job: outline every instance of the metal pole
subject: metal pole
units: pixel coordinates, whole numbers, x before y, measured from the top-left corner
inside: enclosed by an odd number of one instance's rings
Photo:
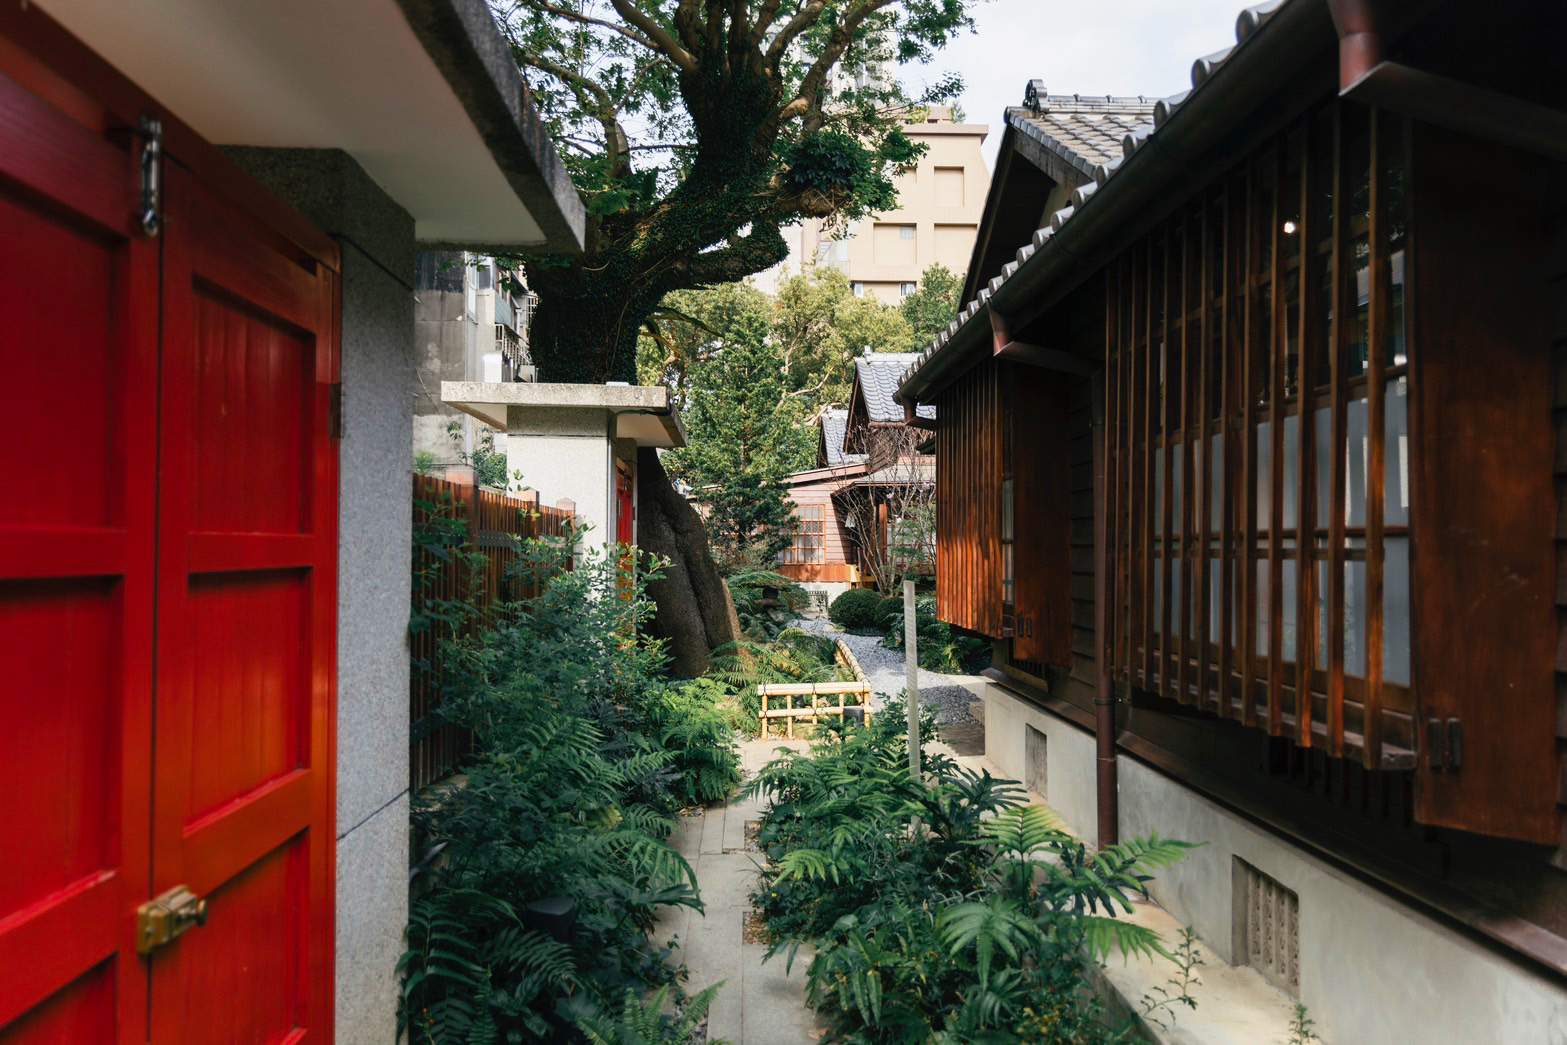
[[[906,652],[906,697],[910,778],[916,782],[921,782],[921,757],[919,735],[919,708],[917,626],[915,603],[915,585],[913,580],[905,579],[903,584],[904,606],[904,636]]]

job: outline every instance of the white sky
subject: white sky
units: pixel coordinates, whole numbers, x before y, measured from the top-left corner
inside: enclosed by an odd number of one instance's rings
[[[968,122],[991,126],[983,151],[992,169],[1001,134],[1004,108],[1021,104],[1027,81],[1041,78],[1050,93],[1167,96],[1190,88],[1190,70],[1195,59],[1234,44],[1236,20],[1247,0],[987,0],[972,9],[977,32],[954,39],[929,67],[905,66],[899,72],[911,88],[949,70],[963,75],[966,89],[960,100]]]

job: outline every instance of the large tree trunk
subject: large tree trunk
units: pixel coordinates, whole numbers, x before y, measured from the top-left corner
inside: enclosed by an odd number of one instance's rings
[[[608,273],[587,273],[575,267],[529,269],[529,287],[540,295],[529,331],[529,355],[539,370],[539,381],[554,383],[602,383],[608,381],[636,382],[636,352],[638,332],[663,295],[662,289],[638,293],[631,289],[631,282]]]
[[[694,677],[708,670],[713,650],[740,637],[739,623],[728,589],[710,553],[705,526],[697,512],[677,493],[658,459],[656,450],[644,448],[638,454],[638,538],[641,551],[669,560],[662,579],[649,583],[647,591],[658,609],[648,629],[652,636],[665,639],[672,657],[671,672],[678,677]]]

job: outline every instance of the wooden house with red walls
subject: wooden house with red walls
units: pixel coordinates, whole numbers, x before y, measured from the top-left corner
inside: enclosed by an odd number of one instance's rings
[[[0,651],[8,725],[0,744],[8,856],[0,875],[0,1041],[93,1043],[395,1041],[409,864],[409,659],[415,255],[421,244],[570,252],[582,250],[585,214],[484,0],[371,0],[307,4],[251,0],[31,0],[0,4],[0,372],[9,390],[0,437],[29,473],[0,504]],[[70,429],[70,460],[58,463],[61,426]]]
[[[847,452],[843,441],[849,412],[843,409],[825,410],[818,421],[817,457],[814,468],[789,475],[785,484],[796,515],[791,545],[778,554],[775,569],[800,584],[821,604],[829,604],[836,595],[859,584],[861,578],[854,542],[833,496],[867,472],[867,455]]]
[[[1191,92],[1154,102],[1051,95],[1037,80],[1011,110],[961,314],[899,381],[907,414],[936,405],[939,615],[995,645],[985,723],[989,757],[1045,793],[1075,829],[1100,842],[1151,832],[1209,843],[1157,880],[1155,897],[1224,957],[1306,1005],[1326,1041],[1555,1041],[1567,1038],[1567,850],[1563,846],[1567,530],[1560,492],[1567,461],[1567,10],[1562,4],[1284,0],[1241,13],[1234,47],[1195,61]],[[1112,152],[1084,129],[1131,123]]]

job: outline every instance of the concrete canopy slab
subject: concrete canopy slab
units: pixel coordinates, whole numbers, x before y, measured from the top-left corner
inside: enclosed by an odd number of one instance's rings
[[[597,418],[614,418],[614,438],[631,440],[641,447],[673,448],[687,445],[686,431],[665,387],[517,382],[442,382],[442,401],[500,431],[528,432],[531,425],[538,425],[534,435],[558,431],[563,425],[586,424]]]
[[[39,6],[210,141],[233,145],[344,150],[415,220],[417,239],[428,244],[576,253],[584,247],[585,210],[526,93],[526,87],[484,0],[151,0],[130,4],[114,0],[41,0]]]

